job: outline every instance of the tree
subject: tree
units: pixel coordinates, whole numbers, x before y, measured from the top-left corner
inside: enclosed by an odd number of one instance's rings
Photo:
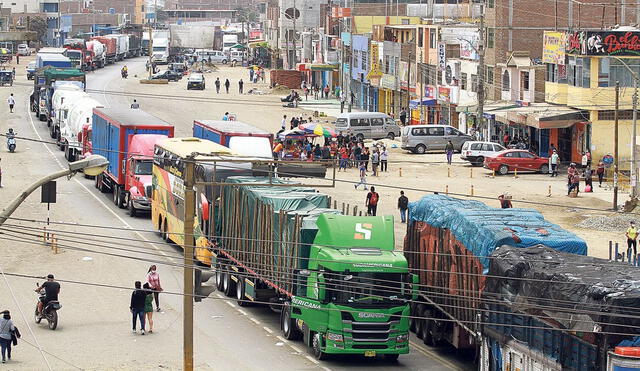
[[[258,21],[259,20],[259,16],[258,12],[254,9],[250,7],[238,7],[235,9],[236,13],[236,22],[242,22],[242,30],[245,37],[248,41],[248,29],[245,33],[245,24],[249,25]]]
[[[158,23],[164,23],[169,17],[169,15],[166,11],[162,9],[158,9],[156,12],[157,20]]]
[[[37,16],[29,17],[27,23],[28,21],[28,31],[36,32],[39,41],[43,41],[46,37],[48,28],[46,20],[44,18]]]

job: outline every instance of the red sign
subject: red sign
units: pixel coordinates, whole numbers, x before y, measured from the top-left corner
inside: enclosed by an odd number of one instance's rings
[[[618,56],[640,56],[640,31],[582,31],[567,35],[566,49],[567,53],[573,54],[603,56],[613,55]]]

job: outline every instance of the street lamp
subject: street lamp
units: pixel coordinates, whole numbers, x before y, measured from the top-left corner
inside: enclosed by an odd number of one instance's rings
[[[41,186],[53,180],[66,176],[71,177],[79,171],[83,170],[86,176],[96,176],[102,173],[110,163],[103,156],[97,155],[90,155],[84,159],[70,163],[68,168],[48,175],[38,180],[29,186],[16,197],[0,214],[0,226],[6,221],[24,200],[34,191]]]

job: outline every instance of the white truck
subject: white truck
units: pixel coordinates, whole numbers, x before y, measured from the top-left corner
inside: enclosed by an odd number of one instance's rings
[[[119,61],[125,59],[128,54],[129,50],[129,39],[128,35],[120,34],[111,34],[104,37],[115,39],[117,48],[116,49],[116,60]]]
[[[157,38],[159,39],[153,38],[153,52],[152,61],[158,64],[167,64],[169,56],[169,40],[166,38]]]
[[[50,136],[59,142],[60,128],[60,123],[68,117],[68,108],[75,103],[80,98],[90,96],[81,88],[74,85],[63,85],[54,91],[52,98],[51,119],[50,128]]]
[[[61,149],[65,151],[65,158],[70,162],[76,161],[82,152],[81,141],[79,136],[83,131],[85,125],[92,127],[93,109],[99,107],[104,107],[101,103],[91,97],[87,96],[76,100],[74,104],[69,107],[67,119],[62,121],[60,128],[60,142]]]
[[[232,46],[238,44],[238,36],[234,34],[227,34],[223,35],[223,52],[228,52]]]

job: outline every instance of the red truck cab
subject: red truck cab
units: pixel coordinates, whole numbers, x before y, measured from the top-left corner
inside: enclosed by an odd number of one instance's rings
[[[86,49],[86,45],[84,39],[66,39],[63,47],[67,49],[67,57],[71,59],[74,64],[74,67],[80,70],[86,71],[92,69],[92,53]]]
[[[149,211],[151,208],[153,155],[155,144],[162,140],[166,139],[167,135],[151,134],[138,134],[130,137],[129,146],[129,156],[126,163],[125,172],[125,191],[129,192],[129,203],[128,208],[131,215],[135,216],[138,211]]]

